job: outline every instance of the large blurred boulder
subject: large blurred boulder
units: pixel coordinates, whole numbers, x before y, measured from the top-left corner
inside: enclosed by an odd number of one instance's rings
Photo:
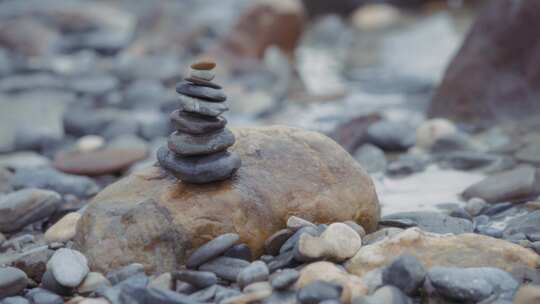
[[[222,182],[199,185],[183,183],[167,175],[160,167],[151,167],[136,173],[110,186],[95,197],[86,210],[79,223],[76,242],[88,258],[93,269],[103,271],[136,262],[144,264],[148,271],[169,271],[178,267],[194,249],[223,233],[236,232],[247,245],[257,254],[261,253],[266,239],[285,226],[286,220],[293,214],[317,223],[329,223],[338,221],[355,220],[368,230],[375,230],[379,217],[379,205],[372,181],[348,153],[327,137],[317,133],[284,127],[250,128],[233,130],[237,140],[232,150],[240,155],[243,165],[232,178]]]
[[[221,45],[222,49],[237,56],[255,58],[262,58],[267,48],[271,46],[277,46],[286,54],[292,56],[304,28],[305,19],[304,8],[299,0],[267,0],[258,2],[251,7],[241,16],[236,24],[230,32],[224,39]]]
[[[540,40],[536,38],[540,33],[540,1],[500,0],[498,1],[488,1],[488,5],[475,22],[462,47],[449,66],[443,81],[432,101],[429,111],[430,117],[446,117],[462,122],[489,125],[497,121],[509,119],[517,119],[540,112]]]

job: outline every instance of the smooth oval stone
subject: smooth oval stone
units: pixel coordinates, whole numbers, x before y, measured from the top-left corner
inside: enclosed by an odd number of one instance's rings
[[[206,156],[179,157],[173,152],[165,147],[161,147],[156,154],[160,165],[177,178],[187,183],[193,183],[198,184],[224,180],[236,172],[241,165],[241,158],[235,153],[227,152],[223,152]]]
[[[227,97],[222,90],[208,87],[204,86],[200,86],[189,83],[181,83],[176,86],[176,92],[180,94],[190,96],[190,97],[203,99],[212,102],[221,102],[226,101]]]
[[[336,299],[340,299],[342,291],[342,287],[328,282],[320,281],[316,281],[309,284],[301,289],[298,294],[298,299],[300,303],[305,304],[316,304],[326,300]]]
[[[420,261],[415,256],[409,255],[402,255],[395,260],[389,265],[382,270],[382,279],[384,284],[398,287],[400,290],[409,295],[415,295],[423,283],[426,275],[426,271]]]
[[[195,268],[204,263],[211,260],[216,257],[220,255],[233,246],[239,239],[239,235],[235,233],[228,233],[219,236],[210,241],[193,252],[191,256],[187,259],[186,266],[189,268]]]
[[[190,72],[189,77],[202,79],[208,81],[210,81],[214,79],[215,78],[215,74],[211,71],[207,70],[202,70],[190,69]]]
[[[253,283],[265,281],[268,279],[269,274],[269,270],[267,266],[264,262],[260,261],[255,261],[245,268],[240,272],[237,278],[237,282],[241,288],[245,287]]]
[[[2,304],[30,304],[30,302],[26,299],[25,298],[20,296],[15,296],[17,297],[11,297],[5,298],[1,301],[0,302]]]
[[[213,82],[198,78],[194,77],[187,77],[183,79],[196,85],[198,85],[212,88],[216,89],[220,89],[223,88],[219,85]]]
[[[176,131],[169,137],[168,144],[168,148],[179,155],[184,156],[204,155],[223,151],[234,144],[235,138],[232,132],[226,128],[213,133],[202,135],[194,135],[183,133]]]
[[[180,106],[182,110],[187,112],[200,114],[203,115],[215,117],[220,115],[224,112],[229,110],[228,104],[225,102],[211,102],[198,99],[187,96],[181,96],[180,101]]]
[[[194,63],[189,67],[196,70],[211,70],[216,67],[216,63],[212,61],[199,61],[195,63]]]
[[[227,257],[222,256],[212,260],[200,266],[200,270],[213,272],[219,277],[228,281],[235,282],[239,274],[242,270],[250,265],[250,263],[244,260]]]
[[[65,248],[57,250],[47,264],[47,270],[52,272],[57,282],[63,286],[68,287],[77,287],[84,279],[89,272],[88,262],[85,256],[78,251]]]
[[[28,279],[26,274],[22,271],[16,268],[12,267],[7,267],[5,268],[0,268],[0,299],[6,297],[16,295],[20,292],[26,287],[28,283]]]
[[[39,288],[36,288],[31,290],[26,294],[26,298],[33,304],[63,304],[64,302],[61,296],[55,294],[47,290]]]
[[[115,285],[131,277],[133,277],[138,274],[144,273],[144,265],[137,263],[133,263],[120,268],[114,270],[106,274],[107,279],[111,282],[112,285]]]
[[[41,281],[41,287],[56,294],[64,296],[69,296],[73,294],[73,289],[69,287],[66,287],[60,284],[55,278],[51,270],[47,270],[44,274]]]
[[[173,273],[173,278],[190,284],[196,288],[201,289],[217,284],[218,280],[216,275],[212,272],[202,271],[183,270],[179,271]]]
[[[297,281],[300,275],[300,274],[297,270],[293,269],[284,269],[281,271],[276,273],[274,277],[271,279],[271,283],[272,287],[276,289],[281,290],[285,289],[291,286]]]
[[[224,117],[220,116],[217,117],[205,116],[178,110],[176,110],[171,113],[170,118],[174,128],[178,131],[185,133],[197,135],[209,133],[223,129],[227,123],[227,121]]]

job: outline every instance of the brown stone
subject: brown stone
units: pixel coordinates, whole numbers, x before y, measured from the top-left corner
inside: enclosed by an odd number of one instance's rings
[[[525,285],[520,288],[516,294],[514,300],[513,304],[535,304],[540,303],[540,286],[536,285]]]
[[[215,62],[211,61],[201,61],[194,63],[190,66],[192,69],[199,70],[211,70],[215,68],[216,64]]]
[[[130,148],[107,148],[103,149],[90,151],[81,151],[59,152],[55,157],[53,165],[57,169],[66,173],[80,175],[95,176],[120,172],[128,169],[131,165],[140,160],[144,159],[147,155],[146,149]]]
[[[425,232],[417,228],[411,228],[373,244],[362,247],[355,256],[345,264],[346,269],[351,273],[361,276],[372,270],[390,264],[398,256],[405,254],[416,256],[426,269],[436,266],[455,267],[495,267],[510,272],[515,268],[524,266],[533,268],[537,266],[540,257],[531,250],[506,241],[482,235],[469,233],[457,235],[446,234],[444,235]]]
[[[499,1],[488,1],[485,10],[481,12],[459,51],[448,67],[444,78],[433,99],[428,113],[430,117],[445,117],[463,122],[480,123],[487,125],[509,118],[518,119],[540,112],[540,102],[538,98],[540,91],[540,42],[537,38],[540,25],[540,1],[523,1],[501,0]]]
[[[294,51],[303,31],[304,25],[306,20],[302,3],[298,0],[264,0],[258,2],[249,9],[240,17],[238,22],[224,39],[220,48],[230,53],[241,57],[262,58],[266,49],[271,46],[277,46],[288,55],[292,57]]]
[[[241,242],[248,245],[257,256],[262,253],[265,240],[275,232],[285,227],[286,220],[293,214],[315,223],[328,223],[350,220],[354,220],[371,232],[376,228],[379,217],[380,209],[372,181],[348,153],[322,134],[291,128],[276,126],[264,128],[245,128],[233,130],[237,139],[236,144],[229,150],[239,154],[243,164],[233,178],[220,182],[201,185],[185,184],[170,176],[159,167],[151,167],[136,173],[110,186],[95,197],[86,210],[79,224],[75,241],[88,258],[92,269],[99,271],[105,271],[135,262],[144,264],[147,270],[169,271],[178,267],[193,250],[221,234],[233,232],[240,234]]]

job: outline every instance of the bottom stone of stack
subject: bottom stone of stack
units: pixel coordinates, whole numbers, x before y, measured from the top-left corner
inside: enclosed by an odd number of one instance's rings
[[[177,178],[184,182],[197,184],[218,181],[226,179],[236,172],[241,165],[241,159],[237,154],[225,151],[220,153],[198,156],[180,157],[163,145],[157,152],[157,157],[159,164]]]

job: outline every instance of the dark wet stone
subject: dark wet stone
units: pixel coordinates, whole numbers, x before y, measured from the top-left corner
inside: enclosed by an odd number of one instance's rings
[[[215,258],[219,256],[233,246],[239,239],[239,235],[235,233],[227,233],[217,237],[195,250],[187,260],[186,265],[189,268],[195,268],[202,264]]]
[[[440,158],[443,163],[447,166],[459,170],[470,170],[477,169],[489,166],[497,162],[502,162],[501,157],[499,156],[487,154],[487,153],[471,151],[458,151],[446,154],[445,154]]]
[[[144,273],[144,266],[141,264],[137,263],[133,263],[128,265],[110,272],[106,275],[107,279],[111,282],[112,285],[115,285],[137,274]]]
[[[309,284],[304,287],[299,291],[297,296],[298,300],[301,304],[317,304],[325,300],[340,299],[342,291],[342,287],[338,285],[327,282],[321,281],[316,281]]]
[[[253,255],[251,249],[245,244],[237,244],[225,251],[223,255],[229,257],[241,259],[251,262],[253,259]]]
[[[182,158],[177,156],[171,151],[165,147],[161,147],[156,154],[160,165],[176,177],[181,180],[188,183],[207,183],[226,179],[236,172],[241,165],[241,161],[239,157],[236,153],[223,152],[206,156],[195,156]]]
[[[198,135],[194,135],[183,133],[176,131],[169,137],[168,144],[168,148],[177,154],[183,156],[189,156],[210,154],[223,151],[234,144],[235,140],[234,134],[228,129],[222,129],[213,133]]]
[[[137,273],[127,278],[121,282],[112,287],[104,287],[98,288],[95,292],[96,296],[105,298],[113,304],[123,304],[132,303],[132,298],[131,300],[130,293],[135,289],[142,288],[146,288],[149,282],[149,278],[143,273]],[[127,298],[127,302],[122,301],[125,298]]]
[[[428,271],[426,279],[426,289],[430,294],[435,293],[447,299],[466,303],[471,302],[475,303],[483,300],[498,292],[499,294],[498,299],[502,299],[511,300],[518,286],[518,282],[508,273],[496,268],[483,267],[475,268],[434,267]]]
[[[265,252],[270,255],[274,256],[279,254],[281,248],[284,244],[294,233],[292,230],[288,229],[283,229],[278,231],[268,238],[265,242]]]
[[[193,77],[188,77],[183,80],[185,80],[199,86],[203,86],[215,89],[222,89],[222,87],[216,83],[192,76]]]
[[[65,174],[50,168],[22,168],[17,171],[13,177],[12,184],[15,189],[28,188],[36,188],[52,190],[62,194],[71,194],[83,198],[91,196],[97,193],[100,188],[92,179],[85,177]]]
[[[199,269],[203,271],[209,271],[215,273],[219,277],[228,281],[235,282],[239,274],[242,270],[250,265],[250,263],[244,260],[227,257],[218,257],[200,266]]]
[[[397,287],[405,293],[409,295],[413,295],[417,294],[424,281],[426,275],[426,271],[421,263],[416,257],[409,255],[402,255],[395,260],[383,270],[382,275],[383,283]]]
[[[386,151],[404,151],[411,147],[415,144],[416,134],[415,129],[406,124],[402,123],[386,121],[380,121],[374,123],[368,127],[367,131],[368,141]]]
[[[260,261],[255,261],[245,268],[240,272],[237,278],[237,282],[241,288],[243,288],[253,283],[265,281],[268,279],[269,274],[269,270],[267,266],[264,262]]]
[[[186,270],[178,271],[173,273],[173,277],[175,280],[179,280],[190,284],[199,289],[201,289],[217,284],[218,280],[216,275],[212,272]]]
[[[189,96],[194,98],[198,98],[214,102],[222,102],[227,99],[226,95],[219,89],[215,89],[210,87],[204,86],[200,86],[194,85],[190,83],[181,83],[176,86],[176,91],[180,94]]]
[[[299,278],[300,274],[297,270],[293,269],[284,269],[280,271],[275,273],[271,279],[271,284],[274,289],[276,289],[281,290],[286,289],[293,285],[297,280]]]
[[[177,130],[181,132],[189,134],[198,135],[205,134],[217,131],[223,129],[227,123],[227,121],[224,117],[220,116],[216,117],[204,116],[178,110],[175,110],[170,116],[173,127]]]
[[[23,291],[26,287],[28,283],[28,278],[26,274],[22,271],[16,268],[12,267],[0,267],[0,299],[7,297],[16,295]]]
[[[420,211],[418,212],[404,212],[392,214],[383,217],[379,223],[381,225],[403,228],[413,227],[416,226],[423,230],[436,233],[452,233],[457,234],[471,232],[473,231],[473,227],[472,222],[466,219],[453,217],[435,212],[424,212]]]
[[[41,287],[56,294],[64,296],[69,296],[73,294],[73,289],[68,287],[63,286],[57,281],[52,273],[52,271],[48,270],[47,270],[43,276],[42,280],[41,281]]]
[[[27,293],[25,297],[33,304],[63,304],[64,302],[61,296],[58,295],[44,289],[38,288],[36,288],[31,290]]]
[[[537,169],[527,166],[508,171],[492,175],[487,177],[481,181],[467,188],[463,193],[463,197],[467,199],[478,197],[484,199],[489,203],[493,203],[513,201],[519,201],[536,197],[540,192],[540,175]]]

